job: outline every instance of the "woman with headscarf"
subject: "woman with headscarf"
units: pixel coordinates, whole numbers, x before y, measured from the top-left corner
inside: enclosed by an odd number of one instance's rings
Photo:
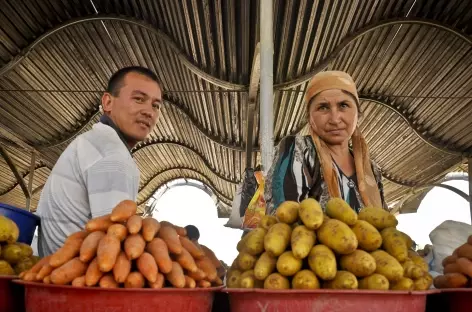
[[[304,136],[288,136],[283,139],[276,150],[273,163],[266,178],[265,197],[269,214],[274,214],[277,207],[286,200],[299,201],[310,197],[318,200],[324,210],[329,198],[336,197],[342,198],[358,213],[363,207],[372,206],[387,209],[384,199],[380,169],[371,161],[365,140],[358,127],[358,119],[361,113],[358,95],[355,83],[349,74],[339,71],[327,71],[316,74],[308,85],[305,95],[306,108],[310,130],[310,135]]]

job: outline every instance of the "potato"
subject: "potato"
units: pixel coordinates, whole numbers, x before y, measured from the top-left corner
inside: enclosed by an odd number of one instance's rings
[[[299,216],[301,220],[306,227],[311,230],[315,230],[319,228],[322,224],[324,215],[321,206],[315,199],[311,198],[307,198],[300,203],[299,212]]]
[[[421,291],[429,290],[431,287],[433,283],[433,279],[431,275],[428,273],[424,276],[418,279],[414,280],[414,290]]]
[[[365,277],[371,275],[375,272],[376,268],[376,262],[374,258],[368,253],[361,250],[357,250],[352,253],[348,255],[343,255],[340,259],[340,264],[342,269],[348,271],[352,273],[357,277]]]
[[[336,275],[337,269],[336,259],[334,253],[327,246],[323,245],[317,245],[312,248],[308,257],[308,263],[312,271],[320,278],[324,280],[330,280],[334,279]]]
[[[228,288],[239,288],[241,274],[243,274],[240,272],[242,271],[230,269],[232,270],[228,271],[226,283]]]
[[[261,220],[258,226],[258,227],[263,228],[266,230],[267,230],[273,225],[277,223],[277,220],[275,216],[269,215],[264,215]]]
[[[298,259],[293,255],[292,251],[286,251],[277,259],[276,268],[277,266],[277,271],[281,274],[285,276],[292,276],[298,272],[302,267],[302,260]]]
[[[310,252],[316,241],[316,236],[314,231],[309,229],[303,225],[299,225],[292,231],[291,240],[291,245],[292,251],[294,256],[299,259],[303,259],[307,257]]]
[[[380,248],[382,244],[382,237],[378,230],[374,226],[363,220],[358,220],[351,228],[355,235],[358,241],[358,248],[369,252],[374,251]]]
[[[286,289],[290,289],[290,284],[289,280],[285,277],[278,273],[272,273],[272,274],[268,276],[264,282],[264,289],[270,289],[277,290]]]
[[[331,218],[336,219],[345,223],[351,226],[355,224],[357,220],[357,214],[343,199],[339,198],[331,198],[326,205],[326,214]]]
[[[265,280],[274,270],[276,266],[277,260],[275,257],[271,256],[268,252],[264,252],[259,258],[256,262],[254,269],[254,274],[256,279],[261,280]]]
[[[390,281],[388,282],[394,282],[399,280],[403,277],[404,271],[401,265],[394,257],[390,255],[386,252],[382,250],[378,250],[371,253],[372,257],[376,260],[376,273],[383,275]]]
[[[292,288],[295,289],[318,289],[320,288],[320,284],[316,276],[312,271],[308,270],[302,270],[298,272],[297,272],[293,278],[292,281]]]
[[[254,271],[253,270],[249,270],[244,272],[240,275],[239,282],[239,287],[242,288],[263,288],[263,281],[257,280],[254,275]]]
[[[250,231],[249,233],[242,237],[240,241],[238,242],[237,247],[236,246],[238,252],[243,252],[246,247],[246,242],[248,238],[248,237],[251,233]]]
[[[279,222],[282,222],[287,224],[291,224],[298,220],[299,212],[299,203],[294,201],[285,201],[277,208],[276,212],[276,216]]]
[[[357,279],[352,273],[345,271],[338,271],[336,274],[335,278],[333,280],[324,282],[323,287],[323,288],[334,289],[357,289],[358,287],[358,283]]]
[[[388,279],[384,276],[380,274],[375,273],[358,281],[359,287],[359,289],[378,290],[389,290],[389,283]]]
[[[322,224],[322,225],[318,230],[317,235],[320,242],[330,248],[334,251],[339,254],[348,254],[354,252],[358,246],[358,242],[356,237],[353,231],[344,223],[338,220],[334,219],[330,219]]]
[[[417,255],[415,256],[410,257],[410,259],[424,271],[427,272],[429,271],[429,266],[426,262],[421,256]]]
[[[396,282],[391,283],[390,288],[390,290],[413,290],[414,286],[414,284],[413,280],[410,279],[405,277],[402,277],[401,279]]]
[[[408,257],[408,250],[405,242],[400,232],[394,228],[386,228],[381,231],[382,239],[383,243],[382,244],[384,250],[394,257],[400,262],[405,261]]]
[[[252,230],[250,234],[248,234],[248,237],[245,244],[245,251],[250,254],[254,256],[256,256],[260,254],[264,251],[264,238],[268,231],[263,228],[257,228],[253,230]]]
[[[16,223],[10,219],[2,215],[0,215],[0,242],[3,242],[12,243],[16,242],[19,236],[19,229]]]
[[[238,256],[238,265],[241,270],[246,271],[252,269],[253,269],[257,259],[255,256],[253,256],[246,252],[241,252]]]
[[[397,227],[398,222],[394,215],[390,214],[389,212],[385,210],[380,208],[370,207],[365,207],[360,211],[358,215],[358,219],[366,221],[372,225],[378,230],[382,230],[389,227]]]
[[[286,249],[290,242],[292,229],[288,224],[282,223],[277,223],[270,228],[268,232],[264,238],[264,247],[267,252],[276,257],[281,255]]]
[[[22,258],[22,250],[20,246],[14,243],[12,244],[8,244],[3,246],[2,251],[2,258],[11,264],[15,264],[19,262]]]
[[[404,269],[404,276],[413,280],[418,279],[424,276],[427,272],[426,272],[419,266],[409,259],[406,260],[406,261],[402,263],[402,265]]]
[[[409,250],[413,247],[414,243],[410,236],[407,234],[403,232],[399,231],[400,234],[404,241],[406,245],[408,250]]]

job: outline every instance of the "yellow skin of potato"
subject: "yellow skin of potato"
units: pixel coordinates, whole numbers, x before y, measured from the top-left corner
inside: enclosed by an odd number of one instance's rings
[[[309,198],[304,200],[300,203],[299,214],[299,218],[308,229],[315,230],[319,228],[322,225],[324,217],[323,211],[320,204],[313,198]]]
[[[264,238],[267,232],[268,231],[263,228],[256,228],[249,234],[247,235],[250,235],[245,242],[245,246],[244,251],[245,251],[250,254],[256,256],[260,254],[264,251]]]
[[[0,242],[4,242],[9,243],[11,244],[16,242],[19,236],[19,229],[15,222],[8,218],[4,216],[0,215]]]
[[[331,218],[336,219],[345,223],[351,226],[355,224],[358,218],[357,214],[345,201],[340,198],[331,198],[326,205],[326,214]]]
[[[429,271],[429,267],[428,265],[422,257],[418,255],[414,256],[409,258],[424,271],[427,272]]]
[[[379,208],[371,207],[365,207],[360,211],[358,215],[358,219],[366,221],[372,225],[379,230],[382,230],[389,227],[396,227],[398,223],[395,217],[387,211]]]
[[[250,236],[252,232],[249,232],[248,234],[243,237],[242,238],[238,243],[237,246],[237,251],[240,252],[244,251],[248,237]]]
[[[316,242],[316,236],[314,231],[309,229],[305,225],[300,225],[293,229],[291,237],[291,245],[292,251],[294,256],[299,259],[303,259],[307,257]]]
[[[244,272],[240,275],[239,282],[239,287],[242,288],[262,288],[263,286],[263,282],[256,279],[255,280],[254,272],[253,270],[249,270]]]
[[[368,221],[358,220],[351,228],[355,235],[358,241],[358,248],[369,252],[374,251],[380,248],[382,244],[382,237],[379,231],[372,225],[367,222]]]
[[[14,270],[8,262],[4,260],[0,260],[0,275],[15,275],[15,271]]]
[[[287,224],[291,224],[297,221],[299,214],[299,203],[294,201],[285,201],[277,208],[276,212],[276,216],[279,222],[282,222]]]
[[[264,249],[272,255],[277,257],[281,255],[287,248],[290,242],[292,229],[291,229],[290,225],[283,223],[277,223],[270,228],[268,232],[264,238]]]
[[[297,272],[301,270],[302,266],[302,260],[295,258],[292,252],[293,251],[285,251],[277,260],[276,267],[278,272],[284,276],[292,276],[296,274]]]
[[[424,271],[419,265],[415,264],[412,260],[408,258],[405,262],[401,263],[404,269],[404,276],[411,279],[415,280],[420,278],[424,276],[427,272]]]
[[[23,252],[21,248],[21,247],[16,244],[8,244],[3,246],[2,251],[2,258],[11,264],[15,264],[19,262],[22,258]]]
[[[264,289],[271,289],[275,290],[290,289],[290,284],[289,280],[285,277],[278,273],[272,273],[272,274],[268,276],[264,282]]]
[[[332,250],[330,250],[327,246],[323,245],[317,245],[312,248],[308,257],[308,263],[312,271],[315,272],[316,276],[324,280],[331,280],[335,278],[337,271],[337,267],[336,258]]]
[[[429,290],[433,283],[433,279],[431,275],[429,273],[425,275],[425,276],[418,279],[414,280],[414,290],[422,291]]]
[[[264,252],[259,258],[256,262],[254,269],[254,274],[256,279],[264,281],[276,268],[277,259],[269,254],[268,252]]]
[[[383,275],[390,281],[388,282],[394,282],[399,280],[403,277],[404,271],[402,265],[394,257],[390,255],[386,252],[382,250],[378,250],[371,253],[376,262],[376,273]]]
[[[239,288],[241,275],[242,275],[241,271],[237,270],[231,270],[231,272],[228,272],[226,283],[228,288]]]
[[[352,253],[348,255],[343,255],[340,259],[340,264],[342,269],[348,271],[352,273],[357,277],[366,277],[373,274],[376,269],[376,262],[374,258],[368,253],[361,250],[357,250]]]
[[[238,266],[240,269],[244,271],[251,270],[254,266],[257,260],[255,256],[250,255],[250,254],[245,252],[241,252],[238,256]]]
[[[400,234],[404,241],[406,245],[408,250],[410,250],[413,246],[413,241],[410,236],[403,232],[399,231]]]
[[[328,281],[323,284],[323,288],[332,289],[358,289],[358,283],[357,279],[352,273],[345,271],[338,271],[334,279],[330,281]]]
[[[380,274],[375,273],[358,281],[359,285],[359,289],[376,290],[389,290],[390,285],[388,279],[384,276]]]
[[[302,270],[298,272],[297,272],[293,278],[292,281],[292,288],[295,289],[318,289],[320,288],[320,284],[317,277],[316,276],[311,270]]]
[[[393,283],[392,282],[390,286],[390,290],[413,290],[414,288],[414,281],[409,278],[404,277],[399,280],[399,281]]]
[[[335,219],[331,219],[323,223],[324,224],[317,230],[317,236],[319,241],[337,253],[341,255],[345,254],[349,254],[355,251],[358,246],[358,242],[356,237],[353,231],[344,223]]]
[[[259,227],[263,228],[267,230],[273,225],[277,223],[277,220],[275,216],[269,215],[264,215],[261,220],[258,226]]]
[[[408,250],[405,242],[402,236],[399,231],[394,228],[387,228],[381,231],[382,239],[383,243],[382,244],[384,250],[401,262],[405,261],[408,257]]]

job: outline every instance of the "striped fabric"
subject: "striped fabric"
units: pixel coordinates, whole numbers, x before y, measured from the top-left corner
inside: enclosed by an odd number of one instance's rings
[[[280,143],[275,153],[273,162],[266,179],[265,192],[265,197],[267,205],[267,214],[274,214],[277,207],[284,201],[290,200],[295,201],[301,201],[307,198],[314,198],[319,201],[324,210],[329,197],[327,187],[323,180],[322,172],[320,162],[316,154],[316,150],[311,136],[287,136]],[[334,167],[337,168],[338,179],[343,199],[354,209],[358,212],[364,206],[360,195],[358,189],[356,176],[348,177],[343,174],[337,166]],[[372,167],[380,192],[382,201],[385,209],[387,207],[384,200],[383,189],[380,170],[373,162]]]
[[[92,218],[110,213],[112,209],[116,204],[125,199],[136,200],[138,192],[140,173],[129,151],[115,130],[110,126],[100,123],[96,123],[91,130],[77,137],[65,150],[56,163],[50,175],[42,192],[38,207],[37,213],[41,218],[41,225],[39,232],[38,250],[41,258],[54,252],[62,245],[69,234],[83,229],[87,221]]]

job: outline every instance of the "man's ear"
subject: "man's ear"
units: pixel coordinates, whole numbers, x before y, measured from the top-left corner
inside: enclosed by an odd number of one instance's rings
[[[104,112],[109,112],[112,110],[113,104],[113,97],[110,93],[106,92],[105,92],[102,97],[101,100],[101,105]]]

